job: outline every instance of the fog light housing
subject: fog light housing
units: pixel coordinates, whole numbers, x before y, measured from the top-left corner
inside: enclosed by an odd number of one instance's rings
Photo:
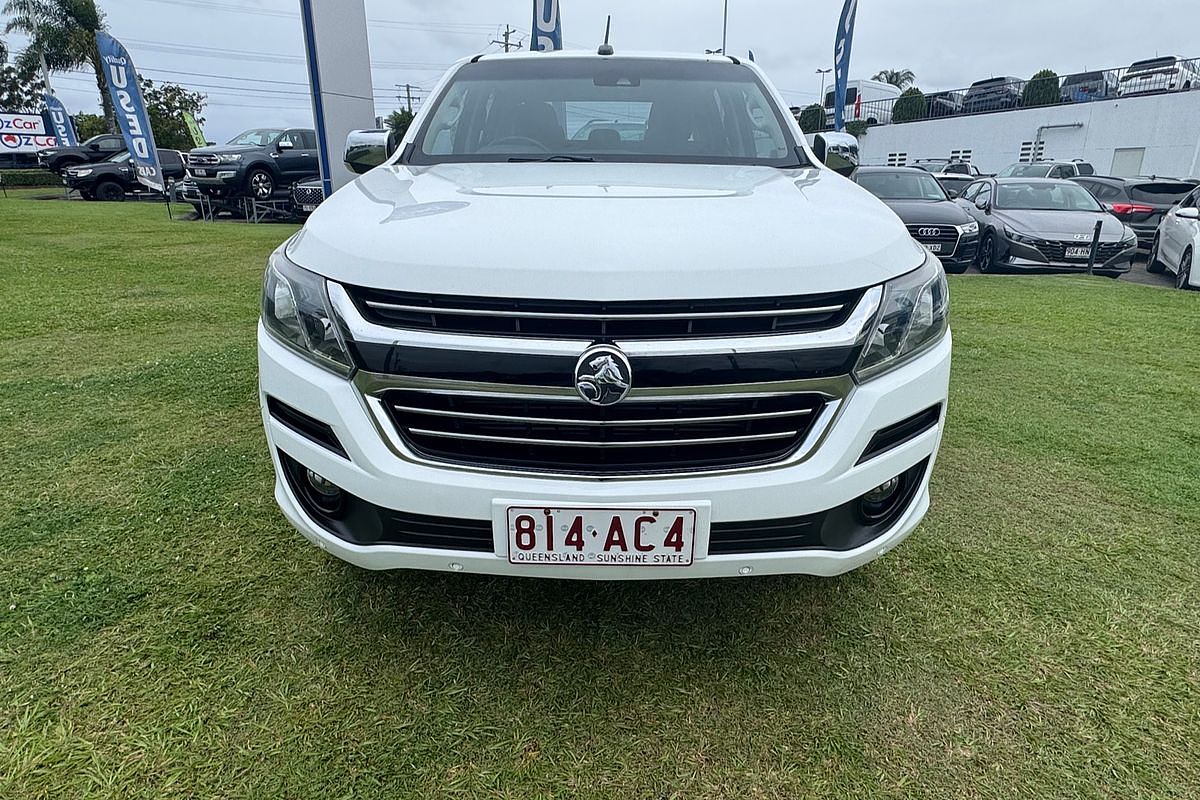
[[[333,514],[340,510],[343,499],[342,489],[328,479],[310,469],[305,469],[306,488],[311,501],[319,508],[327,513]]]
[[[901,490],[902,484],[901,476],[897,476],[890,479],[870,490],[859,498],[858,509],[860,515],[868,524],[877,522],[886,518],[894,511],[896,506],[903,498],[904,494]]]

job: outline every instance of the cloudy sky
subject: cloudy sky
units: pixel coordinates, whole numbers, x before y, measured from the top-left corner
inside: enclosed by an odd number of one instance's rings
[[[978,79],[995,75],[1029,76],[1046,66],[1060,73],[1128,65],[1133,60],[1158,55],[1200,56],[1200,3],[1171,3],[1170,9],[1091,0],[860,0],[850,77],[869,77],[881,68],[912,68],[923,90],[961,88]],[[97,0],[107,14],[109,28],[130,50],[140,72],[150,78],[180,83],[208,95],[206,137],[222,142],[246,127],[311,124],[297,0]],[[507,23],[518,30],[513,38],[528,43],[533,0],[366,0],[377,114],[399,108],[397,84],[412,83],[419,100],[447,66],[460,56],[501,49],[494,43]],[[749,48],[792,105],[805,105],[817,98],[821,79],[814,70],[829,66],[840,0],[729,0],[729,52],[743,56]],[[613,15],[613,40],[618,51],[655,49],[694,52],[721,46],[722,0],[560,0],[567,47],[594,48],[602,38],[605,14]],[[72,112],[98,110],[94,79],[85,72],[55,75],[56,91]],[[10,34],[9,49],[18,50],[24,41]],[[358,0],[315,0],[322,3],[350,3]]]

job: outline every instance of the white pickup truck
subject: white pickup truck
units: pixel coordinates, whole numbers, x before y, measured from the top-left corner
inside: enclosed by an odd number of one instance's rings
[[[258,337],[262,412],[277,477],[275,496],[286,517],[312,544],[366,569],[406,568],[599,580],[843,573],[885,554],[912,533],[929,506],[928,486],[945,419],[951,353],[945,273],[887,206],[825,165],[827,158],[851,169],[854,148],[818,137],[810,147],[779,94],[756,65],[721,56],[621,55],[562,52],[478,56],[452,66],[402,141],[386,148],[364,133],[348,141],[346,163],[363,175],[325,201],[268,262]]]

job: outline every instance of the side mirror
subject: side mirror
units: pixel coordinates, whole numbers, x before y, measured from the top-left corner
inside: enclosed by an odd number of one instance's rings
[[[92,143],[88,145],[88,149],[92,151],[99,151],[101,146],[97,143]]]
[[[1200,209],[1194,207],[1180,208],[1176,213],[1176,217],[1179,219],[1194,220],[1200,220]]]
[[[859,152],[857,139],[853,135],[837,132],[828,132],[815,135],[813,149],[818,159],[835,172],[848,178],[859,167]]]
[[[990,201],[980,199],[980,200],[975,201],[975,206],[986,213],[990,213]]]
[[[279,140],[276,144],[276,151],[282,152],[294,149],[295,145],[291,140]]]
[[[394,153],[396,144],[395,139],[387,130],[375,129],[377,130],[352,130],[347,137],[343,159],[346,167],[356,174],[362,174],[384,163]]]

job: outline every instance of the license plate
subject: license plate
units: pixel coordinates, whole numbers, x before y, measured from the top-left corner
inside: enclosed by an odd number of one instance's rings
[[[692,564],[695,549],[697,510],[693,508],[648,510],[601,508],[560,508],[545,506],[507,506],[506,514],[508,560],[510,564],[636,567],[684,567]]]
[[[942,243],[923,243],[923,245],[930,253],[939,254],[942,252]]]
[[[1067,247],[1065,253],[1065,258],[1085,259],[1090,257],[1091,247]]]
[[[316,210],[316,205],[308,204],[301,205],[304,212],[312,212]]]
[[[209,174],[207,170],[199,169],[193,169],[192,172],[194,176],[201,177],[205,177]]]

